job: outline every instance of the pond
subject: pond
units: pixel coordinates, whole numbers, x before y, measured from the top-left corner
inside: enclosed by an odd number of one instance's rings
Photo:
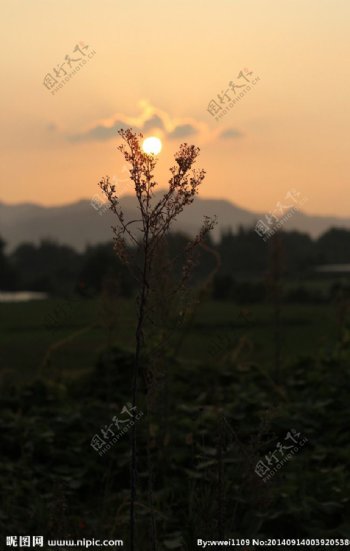
[[[43,300],[49,298],[47,293],[27,291],[13,292],[4,292],[0,291],[0,303],[19,302],[26,302],[34,300]]]

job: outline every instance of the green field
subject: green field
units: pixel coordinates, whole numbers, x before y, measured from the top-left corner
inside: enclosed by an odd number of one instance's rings
[[[182,328],[173,331],[163,354],[143,357],[143,369],[154,377],[147,380],[147,392],[139,391],[138,408],[145,414],[138,424],[138,496],[137,505],[138,549],[148,550],[151,510],[157,527],[158,551],[176,550],[193,551],[197,538],[210,539],[253,537],[350,538],[350,480],[348,475],[350,406],[349,338],[345,321],[338,327],[334,306],[281,305],[280,337],[274,336],[274,314],[270,304],[240,307],[228,303],[204,302]],[[91,440],[130,401],[135,319],[135,306],[131,300],[106,301],[102,298],[68,302],[57,300],[0,305],[1,334],[0,425],[0,495],[3,505],[0,515],[0,529],[5,533],[38,533],[54,538],[128,538],[129,470],[129,440],[127,434],[102,457],[91,448]],[[256,473],[256,465],[285,442],[288,434],[297,434],[308,443],[269,480],[264,482]],[[277,341],[281,347],[281,362],[276,373],[275,354]],[[154,475],[151,506],[149,484],[150,471]],[[46,327],[49,319],[59,321],[57,328]]]
[[[0,362],[3,370],[12,370],[21,378],[35,377],[40,369],[48,365],[73,374],[93,367],[100,352],[108,345],[115,344],[127,350],[133,350],[135,323],[135,307],[133,302],[123,299],[108,305],[108,316],[106,316],[106,305],[102,299],[68,301],[51,299],[24,303],[0,304]],[[239,307],[231,303],[210,301],[203,304],[195,311],[193,319],[183,331],[176,331],[179,342],[177,348],[178,358],[201,362],[214,356],[220,357],[237,346],[239,339],[245,338],[246,343],[240,355],[268,367],[273,361],[274,348],[273,329],[274,324],[273,309],[268,305],[258,305]],[[309,355],[316,356],[332,342],[336,336],[335,311],[334,306],[318,305],[288,305],[281,307],[281,327],[282,363],[286,367],[301,357]],[[49,319],[57,320],[57,326],[50,328],[45,327]],[[48,352],[50,363],[46,362]]]

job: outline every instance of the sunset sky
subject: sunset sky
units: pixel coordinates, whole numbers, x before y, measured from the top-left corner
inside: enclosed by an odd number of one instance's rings
[[[350,0],[186,0],[166,1],[74,0],[2,0],[1,19],[2,54],[1,119],[1,174],[0,201],[8,203],[33,202],[45,205],[57,205],[91,197],[98,192],[97,181],[106,174],[125,180],[123,160],[116,148],[119,142],[116,130],[121,126],[139,128],[146,136],[157,135],[164,141],[158,169],[159,180],[165,184],[174,153],[182,141],[200,145],[201,153],[198,165],[206,169],[207,176],[200,193],[202,197],[225,198],[249,210],[270,211],[289,189],[295,188],[308,198],[306,213],[350,216],[349,158],[350,100],[349,38]],[[242,83],[236,77],[246,67],[261,79],[219,122],[207,112],[208,102],[227,90],[234,97],[228,82]],[[66,55],[74,59],[82,56],[73,49],[79,44],[84,54],[96,52],[72,78],[53,95],[43,84],[45,75],[64,62]],[[71,73],[79,62],[73,62],[70,70],[65,63],[65,70]],[[122,194],[130,189],[123,180]]]

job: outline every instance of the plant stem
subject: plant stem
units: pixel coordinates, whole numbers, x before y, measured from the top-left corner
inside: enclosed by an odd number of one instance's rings
[[[148,264],[148,227],[144,237],[144,258],[141,283],[141,290],[138,314],[138,318],[135,337],[136,343],[135,357],[132,388],[132,407],[136,408],[138,382],[140,367],[140,363],[143,339],[143,329],[147,296],[148,284],[147,280]],[[136,533],[135,510],[135,505],[137,490],[137,451],[136,424],[134,423],[131,432],[131,458],[130,483],[130,551],[135,551],[135,537]]]

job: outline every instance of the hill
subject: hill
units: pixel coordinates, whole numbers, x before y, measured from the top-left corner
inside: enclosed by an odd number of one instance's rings
[[[0,234],[6,241],[10,251],[22,242],[38,243],[41,239],[48,238],[64,244],[68,244],[79,250],[83,250],[87,244],[95,244],[108,241],[111,237],[111,231],[110,227],[114,222],[114,216],[108,211],[100,211],[93,207],[89,200],[81,200],[71,204],[60,206],[48,207],[27,203],[12,205],[0,203]],[[203,215],[212,216],[216,215],[218,219],[218,224],[213,233],[214,238],[219,238],[220,233],[230,228],[234,230],[241,225],[245,227],[254,225],[257,220],[264,217],[266,213],[258,213],[241,208],[227,200],[215,199],[204,199],[197,197],[193,204],[180,216],[174,229],[193,235],[199,229]],[[286,230],[294,229],[308,233],[314,238],[332,227],[350,228],[350,218],[340,218],[328,216],[313,216],[297,211],[284,226]],[[122,201],[125,210],[127,219],[137,216],[136,202],[132,196],[123,196]]]

